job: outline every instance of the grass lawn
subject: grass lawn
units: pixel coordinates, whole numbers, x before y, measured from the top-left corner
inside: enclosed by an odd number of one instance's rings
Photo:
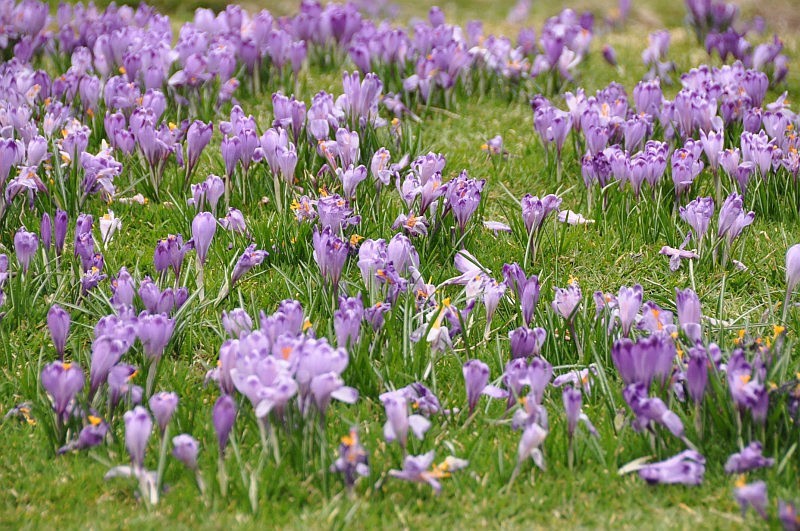
[[[525,90],[491,87],[471,94],[459,89],[447,108],[437,104],[412,106],[420,121],[405,119],[401,142],[382,127],[365,144],[389,147],[394,162],[406,151],[413,157],[432,151],[446,156],[445,181],[466,170],[471,178],[487,179],[480,206],[461,243],[499,280],[504,263],[523,262],[527,255],[518,200],[525,194],[559,194],[562,206],[596,222],[574,227],[551,220],[543,227],[534,262],[524,267],[528,274],[538,273],[542,286],[534,323],[549,332],[541,353],[560,373],[594,363],[598,369],[591,395],[583,396],[583,409],[600,433],[595,440],[579,427],[573,468],[568,467],[566,426],[560,389],[550,387],[543,397],[551,425],[544,449],[546,471],[527,460],[512,483],[520,432],[512,429],[504,400],[481,400],[473,416],[467,412],[462,363],[476,357],[489,365],[492,380],[499,378],[509,358],[508,332],[522,323],[514,300],[502,300],[486,337],[484,305],[475,306],[472,326],[445,352],[432,356],[427,342],[409,343],[415,301],[402,296],[379,335],[362,326],[364,341],[351,351],[344,381],[361,395],[354,405],[334,401],[322,424],[310,420],[291,430],[277,429],[281,459],[263,456],[258,424],[247,400],[242,398],[232,445],[227,452],[228,494],[222,497],[217,480],[217,444],[210,412],[220,393],[215,384],[203,384],[207,371],[215,366],[226,335],[220,314],[241,306],[256,320],[260,309],[269,314],[287,297],[300,301],[318,337],[335,338],[333,319],[336,302],[314,264],[311,225],[297,223],[291,211],[278,212],[272,201],[259,201],[273,183],[264,163],[251,170],[248,199],[234,195],[256,245],[270,253],[264,264],[248,273],[219,304],[214,304],[248,238],[218,228],[204,270],[204,300],[195,291],[194,253],[188,253],[182,282],[193,294],[177,318],[176,334],[160,363],[154,389],[173,391],[181,398],[169,434],[190,433],[200,442],[199,466],[208,490],[201,497],[190,472],[174,459],[167,460],[160,503],[150,509],[136,497],[134,480],[102,478],[111,466],[128,463],[121,409],[113,420],[106,445],[57,457],[48,432],[48,402],[39,377],[43,366],[56,358],[45,317],[54,302],[73,315],[66,356],[88,370],[91,358],[92,331],[99,318],[111,312],[109,281],[81,298],[76,263],[51,272],[37,254],[35,274],[10,279],[0,327],[0,415],[26,400],[34,403],[35,424],[10,418],[0,423],[0,528],[223,528],[231,526],[297,528],[472,528],[476,527],[731,528],[778,526],[777,499],[799,500],[798,428],[778,412],[771,416],[769,435],[749,421],[739,435],[725,393],[705,404],[700,414],[704,433],[697,430],[691,406],[670,402],[685,422],[687,437],[706,458],[705,479],[700,486],[648,485],[636,474],[618,475],[618,468],[645,455],[661,461],[687,446],[661,429],[657,438],[634,432],[611,353],[614,340],[596,320],[592,292],[616,293],[621,286],[643,285],[644,298],[674,311],[675,289],[694,288],[703,306],[705,338],[730,353],[741,330],[767,339],[781,319],[787,248],[800,240],[797,196],[760,188],[745,205],[757,215],[734,246],[732,257],[747,269],[718,266],[708,254],[672,273],[660,248],[680,246],[687,229],[674,210],[672,194],[636,202],[613,188],[605,211],[597,194],[590,208],[573,142],[568,138],[560,183],[535,131],[529,99],[537,90],[528,84]],[[578,66],[576,79],[563,90],[583,87],[588,95],[616,80],[630,93],[646,71],[641,59],[648,33],[666,26],[672,37],[668,56],[680,74],[702,63],[720,65],[719,57],[710,58],[684,24],[683,2],[638,1],[626,25],[611,31],[602,23],[611,6],[582,0],[562,7],[594,10],[596,29],[589,56]],[[409,454],[436,450],[437,462],[451,454],[469,461],[469,467],[442,480],[442,493],[436,497],[429,486],[402,482],[388,475],[403,464],[403,450],[384,440],[385,413],[379,394],[421,380],[437,394],[444,408],[461,410],[436,419],[422,441],[409,437]],[[102,252],[109,277],[125,266],[136,280],[152,273],[155,242],[175,232],[189,240],[194,209],[178,194],[159,204],[110,204],[123,226]],[[272,78],[258,95],[243,89],[236,96],[263,133],[272,122],[271,92],[282,89],[309,103],[319,90],[341,94],[341,71],[354,69],[349,61],[304,67],[297,84]],[[765,480],[769,488],[769,523],[750,511],[743,518],[732,493],[737,478],[722,471],[740,438],[765,441],[764,454],[776,459],[776,466],[749,474],[748,481]],[[791,101],[800,95],[799,41],[792,30],[800,20],[788,0],[768,9],[765,3],[743,2],[742,16],[764,15],[768,31],[779,31],[791,66],[786,84],[769,90],[767,103],[787,90]],[[458,274],[453,265],[459,238],[449,219],[444,228],[414,241],[424,279],[435,286]],[[355,232],[366,238],[392,238],[394,218],[408,210],[391,184],[376,203],[373,194],[359,194],[355,209],[363,218]],[[523,23],[506,20],[512,1],[465,0],[441,5],[451,24],[481,18],[486,31],[515,38]],[[370,456],[370,471],[349,494],[338,475],[330,472],[339,440],[355,425]],[[555,287],[564,287],[574,277],[584,294],[573,334],[550,307]],[[214,138],[202,156],[193,181],[226,171],[220,153],[219,121],[228,119],[228,109],[214,117]],[[800,327],[800,308],[788,311],[781,374],[789,378],[798,371],[796,334]],[[40,213],[23,211],[5,219],[0,247],[14,265],[12,236],[21,224],[36,230]],[[562,6],[535,1],[526,24],[537,29]],[[345,266],[342,290],[352,295],[363,287],[355,256]],[[425,3],[402,0],[398,23],[427,15]],[[691,198],[715,193],[711,173],[706,169],[691,190]],[[300,157],[306,185],[324,162],[311,152]],[[480,147],[495,135],[502,135],[506,156],[488,156]],[[515,232],[495,234],[481,226],[482,219],[509,223]],[[98,220],[110,206],[95,197],[82,208]],[[136,172],[126,165],[116,184],[126,197]],[[615,47],[619,66],[612,69],[600,56],[604,43]],[[145,461],[152,470],[158,463],[158,441],[154,432]],[[463,290],[456,286],[442,289],[460,309],[466,304]],[[671,99],[681,86],[677,73],[663,94]],[[142,356],[138,344],[126,362],[139,366]],[[192,15],[176,6],[172,26]],[[291,15],[297,7],[283,2],[274,12]],[[72,215],[65,260],[72,260]],[[561,94],[550,93],[553,104],[566,109]],[[133,382],[144,386],[147,375],[143,369]]]

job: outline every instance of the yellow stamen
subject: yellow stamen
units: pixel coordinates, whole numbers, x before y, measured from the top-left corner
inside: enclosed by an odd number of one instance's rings
[[[303,324],[303,325],[302,329],[304,333],[306,331],[313,326],[309,319],[306,319]]]
[[[102,421],[103,420],[99,417],[94,416],[90,414],[87,418],[91,425],[95,426],[99,425]]]
[[[124,75],[125,73],[126,75],[126,68],[124,66],[120,66],[118,69],[119,73]]]

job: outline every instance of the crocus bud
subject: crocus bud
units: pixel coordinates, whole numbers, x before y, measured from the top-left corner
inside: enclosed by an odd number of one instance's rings
[[[184,464],[188,468],[194,470],[197,468],[197,456],[199,449],[198,441],[188,434],[182,434],[172,438],[173,448],[173,456]]]
[[[50,250],[52,242],[52,221],[49,213],[45,212],[42,216],[41,224],[40,229],[42,244],[45,250],[48,251]]]
[[[220,453],[224,452],[228,442],[229,436],[235,420],[236,414],[236,405],[234,399],[229,395],[223,395],[218,399],[213,408],[212,415],[212,420],[218,439]]]
[[[160,392],[155,394],[150,398],[149,403],[150,409],[158,424],[161,432],[163,434],[177,407],[179,399],[176,393],[172,392]]]
[[[205,212],[201,212],[195,216],[192,222],[192,234],[194,246],[201,264],[205,264],[209,248],[217,227],[217,221],[211,213]]]
[[[47,325],[49,330],[55,347],[60,359],[63,359],[65,348],[66,339],[70,328],[71,321],[69,313],[56,304],[54,304],[47,313]]]
[[[131,458],[134,468],[141,469],[144,463],[144,458],[147,445],[152,429],[152,421],[149,413],[142,406],[137,406],[133,410],[129,411],[124,414],[125,431],[125,444]]]
[[[56,210],[54,228],[56,254],[60,255],[63,251],[68,227],[68,217],[65,211],[59,209]]]
[[[27,231],[22,228],[20,228],[14,236],[14,247],[16,256],[19,263],[22,268],[23,273],[27,273],[31,261],[38,247],[38,239],[36,234]]]
[[[800,244],[796,244],[788,249],[786,256],[786,274],[787,290],[791,293],[800,281]]]

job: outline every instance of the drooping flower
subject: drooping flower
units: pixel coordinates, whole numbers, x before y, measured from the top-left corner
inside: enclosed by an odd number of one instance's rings
[[[762,453],[762,447],[761,443],[757,441],[753,441],[740,452],[730,455],[725,464],[724,470],[728,474],[742,474],[760,468],[771,467],[775,463],[774,459],[764,457]]]
[[[433,464],[435,453],[433,450],[425,454],[417,456],[406,456],[403,463],[403,468],[399,470],[394,469],[389,472],[390,476],[408,481],[420,483],[426,483],[431,486],[437,495],[441,490],[441,485],[439,480],[450,476],[452,472],[465,468],[468,464],[468,461],[460,459],[450,456],[441,463],[437,465]]]
[[[562,200],[561,198],[553,194],[548,195],[541,198],[527,194],[521,199],[522,215],[525,226],[529,234],[539,230],[550,213],[557,210],[561,204]]]
[[[686,450],[664,461],[647,465],[639,470],[639,476],[650,484],[674,484],[699,485],[703,481],[705,470],[705,458],[700,454],[693,450]]]

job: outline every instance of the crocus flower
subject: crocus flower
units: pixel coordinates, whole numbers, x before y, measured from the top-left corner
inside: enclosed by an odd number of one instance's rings
[[[701,339],[702,330],[701,321],[702,313],[699,298],[692,289],[680,290],[676,288],[676,303],[679,326],[689,338],[696,342]]]
[[[367,452],[361,444],[359,439],[357,429],[351,428],[349,434],[341,438],[341,443],[339,447],[337,460],[330,467],[331,472],[338,472],[342,474],[344,479],[345,484],[348,488],[352,488],[358,476],[364,477],[369,475],[369,460]]]
[[[581,391],[572,387],[566,386],[562,393],[562,397],[568,424],[568,435],[572,439],[579,420],[583,422],[592,435],[598,436],[597,432],[594,426],[581,408],[582,404],[582,396]]]
[[[57,352],[60,359],[63,359],[65,350],[66,339],[69,332],[71,321],[70,315],[58,305],[54,304],[47,313],[47,325]]]
[[[197,457],[199,450],[199,443],[195,438],[188,434],[180,434],[172,439],[173,448],[172,455],[181,462],[188,468],[192,470],[197,470]]]
[[[561,198],[555,195],[551,194],[539,199],[538,197],[527,194],[521,199],[522,215],[527,230],[529,234],[539,230],[550,213],[557,210],[562,202]]]
[[[38,237],[34,233],[26,231],[24,228],[20,228],[15,234],[14,239],[14,250],[18,261],[22,269],[23,273],[27,273],[31,261],[38,247]]]
[[[42,216],[40,227],[41,239],[43,247],[45,251],[49,252],[52,244],[52,220],[49,213],[45,212]]]
[[[708,229],[709,223],[714,211],[714,200],[710,197],[698,198],[692,201],[685,207],[680,207],[679,211],[681,217],[692,229],[692,233],[695,239],[699,241],[702,240]]]
[[[417,456],[406,456],[403,463],[403,468],[399,470],[394,469],[389,471],[390,476],[408,481],[420,483],[426,483],[431,486],[437,495],[441,490],[441,485],[438,480],[449,477],[452,472],[465,468],[468,464],[467,461],[450,456],[441,463],[437,465],[433,464],[435,453],[433,450],[425,454]]]
[[[115,232],[121,229],[122,223],[120,219],[115,216],[113,211],[110,210],[99,219],[99,226],[101,234],[101,238],[104,248],[111,241]]]
[[[235,400],[229,395],[222,395],[216,402],[213,408],[212,415],[212,421],[218,440],[220,454],[223,453],[228,443],[230,432],[234,424],[237,410]]]
[[[259,266],[268,255],[267,251],[256,249],[256,244],[252,244],[245,249],[239,258],[232,274],[231,280],[231,284],[235,283],[245,274],[254,267]]]
[[[335,287],[337,287],[348,252],[348,246],[346,242],[334,234],[330,227],[326,227],[320,232],[315,227],[313,237],[314,257],[326,282]]]
[[[624,286],[620,288],[617,298],[617,312],[622,330],[622,335],[626,338],[629,334],[631,329],[634,324],[642,304],[643,290],[641,285],[637,284],[631,288]]]
[[[753,441],[746,447],[741,452],[732,454],[726,461],[724,469],[727,474],[742,474],[760,468],[770,467],[774,465],[775,460],[771,458],[767,458],[763,456],[761,443],[757,441]]]
[[[89,415],[88,418],[89,423],[82,428],[78,435],[77,439],[70,441],[64,446],[58,449],[57,454],[61,455],[70,451],[88,449],[100,445],[105,438],[108,432],[108,424],[101,418]]]
[[[786,255],[786,275],[787,293],[791,294],[800,281],[800,244],[795,244],[788,249]]]
[[[200,263],[204,265],[206,260],[209,248],[217,227],[217,221],[211,213],[207,212],[199,212],[192,221],[192,241],[196,250]]]
[[[530,326],[540,294],[540,283],[537,275],[532,275],[528,277],[519,265],[515,263],[513,264],[505,264],[503,267],[503,275],[505,279],[505,284],[511,288],[520,304],[521,309],[526,326]]]
[[[56,211],[54,225],[54,240],[56,252],[60,257],[63,252],[68,226],[68,219],[67,214],[64,210],[57,209]]]
[[[567,288],[555,288],[555,294],[552,303],[552,308],[555,313],[568,321],[572,320],[575,313],[582,300],[582,295],[580,287],[577,281],[573,281],[568,284]]]
[[[697,403],[701,402],[705,393],[708,380],[708,365],[710,361],[705,349],[702,345],[698,345],[689,349],[686,371],[686,383],[690,398]]]
[[[743,200],[741,195],[734,193],[726,198],[719,212],[718,227],[718,237],[726,239],[728,245],[732,244],[733,240],[741,234],[742,230],[753,222],[755,215],[753,211],[745,213],[743,206]]]
[[[699,485],[703,481],[705,470],[705,458],[700,454],[693,450],[686,450],[676,455],[659,463],[647,465],[639,470],[640,477],[651,484],[674,484]]]
[[[539,327],[532,329],[525,327],[520,327],[509,333],[511,355],[512,359],[527,358],[534,356],[538,356],[546,338],[547,334],[546,330]]]
[[[233,338],[238,338],[249,333],[252,329],[253,323],[249,314],[243,308],[237,308],[229,312],[225,311],[222,312],[222,322],[224,330]]]
[[[734,496],[740,505],[743,518],[750,506],[764,519],[767,520],[768,516],[766,511],[768,503],[767,494],[767,487],[765,481],[758,481],[748,484],[744,484],[744,477],[742,476],[741,480],[737,482],[734,492]]]
[[[45,366],[42,371],[41,376],[41,382],[43,387],[52,398],[53,402],[53,407],[59,422],[65,420],[68,407],[77,394],[84,387],[84,375],[80,366],[70,363],[63,363],[60,361],[56,361]]]
[[[540,448],[541,445],[547,437],[548,431],[537,423],[530,423],[523,431],[518,445],[517,460],[517,467],[521,464],[528,458],[532,458],[537,467],[543,470],[545,469],[544,456]]]
[[[90,385],[89,398],[91,399],[99,388],[106,380],[112,367],[118,363],[122,355],[127,352],[130,347],[130,343],[126,340],[118,339],[108,336],[103,336],[96,339],[92,344],[92,350],[90,372]]]
[[[462,368],[462,372],[465,380],[467,399],[470,413],[473,412],[478,402],[480,395],[484,394],[492,398],[506,398],[508,393],[492,385],[487,385],[490,373],[489,366],[479,360],[474,359],[466,362]]]
[[[152,429],[153,424],[150,415],[146,409],[140,406],[136,406],[133,410],[129,411],[124,414],[125,431],[125,444],[131,458],[134,469],[142,470],[144,465],[144,458],[147,445]]]
[[[149,401],[150,410],[155,418],[162,434],[162,437],[178,405],[178,397],[176,393],[172,392],[160,392],[153,395]]]
[[[175,327],[175,321],[164,314],[159,314],[153,315],[143,311],[139,316],[138,336],[142,344],[146,356],[154,361],[160,359],[163,354],[165,349],[171,338]]]
[[[797,531],[800,527],[800,517],[794,504],[783,500],[778,500],[778,516],[785,531]]]
[[[199,120],[195,120],[188,128],[186,136],[187,155],[186,162],[186,172],[187,178],[189,178],[198,162],[201,154],[210,141],[213,133],[213,123],[206,124]]]
[[[379,397],[384,406],[387,418],[387,422],[383,425],[384,436],[388,442],[398,441],[401,447],[405,449],[407,441],[409,427],[418,439],[422,440],[426,431],[430,428],[431,423],[428,419],[421,415],[416,414],[408,415],[408,403],[404,392],[400,391],[385,393]]]
[[[625,384],[641,383],[648,387],[654,378],[660,378],[662,385],[672,373],[672,369],[676,354],[676,347],[670,336],[664,333],[656,333],[648,337],[639,339],[636,343],[626,338],[621,339],[615,342],[612,348],[612,359]]]

